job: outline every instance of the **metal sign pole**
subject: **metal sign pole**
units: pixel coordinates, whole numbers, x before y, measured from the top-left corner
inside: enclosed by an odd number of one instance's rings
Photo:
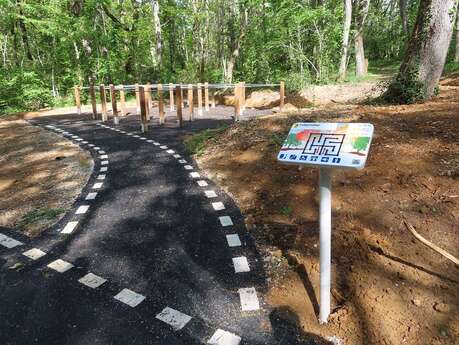
[[[331,177],[330,170],[321,166],[319,174],[320,207],[320,309],[319,320],[320,324],[328,323],[326,322],[330,313],[330,299],[331,277]]]

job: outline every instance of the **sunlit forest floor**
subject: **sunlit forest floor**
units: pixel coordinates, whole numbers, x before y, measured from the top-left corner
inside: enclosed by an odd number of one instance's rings
[[[459,74],[443,79],[439,97],[423,104],[404,106],[364,106],[356,104],[329,104],[237,124],[208,140],[197,162],[217,181],[233,195],[246,216],[246,222],[263,255],[270,278],[269,302],[273,307],[280,308],[302,329],[326,337],[336,335],[347,344],[457,344],[459,340],[459,269],[446,259],[417,242],[404,226],[403,221],[409,222],[425,237],[457,257],[459,250],[459,124],[457,111],[459,107]],[[312,121],[349,121],[372,122],[375,127],[375,134],[366,168],[362,171],[335,171],[333,181],[333,311],[329,325],[322,327],[317,324],[319,271],[317,169],[306,168],[300,171],[296,167],[281,165],[276,160],[276,153],[293,122]]]

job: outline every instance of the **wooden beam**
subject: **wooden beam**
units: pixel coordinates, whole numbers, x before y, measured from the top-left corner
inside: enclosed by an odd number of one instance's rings
[[[113,84],[110,84],[110,95],[112,108],[112,112],[114,117],[114,124],[117,125],[119,124],[118,112],[116,98],[116,92],[115,88]]]
[[[183,102],[182,95],[182,89],[180,84],[179,83],[176,87],[176,97],[177,115],[177,120],[180,128],[181,127],[182,127],[183,120],[182,107]]]
[[[174,85],[171,83],[169,83],[169,93],[170,107],[170,111],[174,111]]]
[[[235,117],[235,121],[239,121],[240,113],[240,83],[239,83],[235,85],[234,92],[234,105]]]
[[[204,87],[204,91],[205,107],[205,111],[209,111],[209,93],[208,82],[205,82]]]
[[[145,96],[145,89],[143,86],[139,86],[139,94],[140,108],[141,126],[141,130],[143,133],[148,132],[148,127],[147,108],[147,104]]]
[[[214,89],[211,94],[211,107],[214,108],[216,107],[215,90]]]
[[[158,94],[158,102],[159,120],[159,124],[162,125],[163,125],[165,120],[164,103],[163,88],[162,84],[158,84],[157,90]]]
[[[135,86],[136,105],[136,110],[137,114],[140,114],[140,97],[139,88],[139,84],[136,83]]]
[[[193,90],[193,86],[192,84],[188,84],[188,89],[187,94],[188,98],[189,114],[189,120],[192,121],[193,121],[194,113],[194,109]]]
[[[146,107],[147,113],[147,119],[150,120],[151,114],[152,99],[151,94],[151,84],[152,83],[148,82],[145,88]]]
[[[203,115],[202,102],[203,101],[202,96],[202,85],[203,84],[199,83],[197,85],[197,89],[198,107],[198,115],[201,117]]]
[[[80,115],[81,115],[81,90],[79,86],[75,86],[74,88],[75,104],[76,102],[77,114]]]
[[[90,85],[90,90],[89,88],[91,101],[93,116],[91,117],[95,120],[96,120],[98,115],[97,112],[97,108],[95,90],[94,85]]]
[[[240,108],[240,115],[242,116],[245,109],[246,96],[245,83],[246,82],[241,82],[240,85],[240,103],[241,101]]]
[[[125,96],[124,85],[120,85],[119,87],[120,93],[120,98],[121,112],[121,116],[123,117],[127,115],[125,99]]]
[[[280,84],[280,101],[279,110],[282,111],[284,107],[285,103],[285,85],[284,81],[281,81]]]
[[[101,84],[99,88],[100,97],[101,101],[101,119],[104,123],[108,119],[107,112],[106,96],[105,91],[105,85],[103,84]]]

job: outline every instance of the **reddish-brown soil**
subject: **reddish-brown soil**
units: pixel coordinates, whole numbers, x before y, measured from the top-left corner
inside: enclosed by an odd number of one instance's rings
[[[18,229],[30,236],[35,236],[61,218],[72,204],[88,180],[92,170],[92,160],[89,154],[71,142],[53,133],[31,125],[25,121],[18,118],[11,118],[7,120],[0,120],[0,226]]]
[[[236,124],[221,135],[208,141],[206,152],[198,158],[199,164],[234,196],[246,216],[246,222],[263,255],[269,277],[268,302],[274,307],[289,310],[305,332],[342,340],[345,345],[392,344],[459,344],[459,267],[416,241],[403,224],[404,219],[413,225],[420,234],[457,257],[459,253],[459,88],[456,80],[444,80],[439,97],[424,104],[388,107],[351,105],[331,106],[285,115],[277,115]],[[375,125],[375,134],[366,168],[361,171],[335,171],[333,179],[333,247],[332,253],[333,273],[333,311],[328,325],[320,326],[317,321],[319,271],[317,169],[280,165],[275,159],[281,143],[292,124],[298,121],[347,121],[370,122]]]

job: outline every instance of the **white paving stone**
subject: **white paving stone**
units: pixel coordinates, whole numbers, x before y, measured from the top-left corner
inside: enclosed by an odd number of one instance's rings
[[[230,216],[223,216],[219,217],[220,222],[223,227],[231,226],[234,225],[232,220]]]
[[[96,198],[97,194],[97,192],[92,192],[88,193],[85,199],[86,200],[94,200]]]
[[[101,174],[97,176],[97,179],[100,180],[105,180],[106,176],[105,174]]]
[[[190,175],[192,178],[200,178],[200,174],[196,172],[191,172]]]
[[[108,159],[108,155],[104,154],[105,155],[101,155],[100,158],[101,160]]]
[[[211,190],[207,190],[204,192],[207,198],[213,198],[217,197],[217,193],[216,195],[215,191]]]
[[[133,135],[134,138],[140,138],[140,136],[138,135]]]
[[[108,171],[108,167],[101,167],[100,170],[100,172],[107,172]]]
[[[242,288],[238,290],[240,297],[241,307],[242,311],[252,311],[257,310],[261,307],[259,307],[259,302],[257,296],[256,291],[254,287],[250,287],[252,288]]]
[[[63,273],[75,266],[74,265],[61,259],[58,259],[48,264],[47,267],[48,267],[60,273]]]
[[[186,326],[186,325],[192,318],[192,317],[185,314],[169,307],[165,307],[160,313],[156,315],[156,318],[170,325],[173,329],[173,330],[177,331],[181,329]]]
[[[147,140],[148,143],[153,143],[153,140]]]
[[[214,345],[237,345],[241,342],[241,338],[238,336],[232,333],[219,329],[212,335],[212,336],[207,343],[207,344]]]
[[[187,170],[193,170],[193,167],[190,165],[186,165],[183,167]]]
[[[75,213],[78,214],[85,214],[88,210],[90,206],[88,205],[83,205],[79,207]]]
[[[37,260],[42,257],[46,255],[46,252],[43,251],[37,248],[33,248],[21,254],[33,260]]]
[[[226,235],[227,242],[229,247],[237,247],[241,246],[241,242],[239,237],[238,234],[228,234],[230,235]]]
[[[82,142],[84,140],[82,138],[79,138],[75,140],[78,141]]]
[[[168,149],[168,147],[163,145],[159,147],[162,149]]]
[[[223,203],[221,202],[214,202],[213,201],[212,206],[215,211],[220,211],[225,209],[225,207]]]
[[[144,300],[145,300],[145,296],[144,296],[133,291],[125,288],[115,296],[113,297],[116,299],[132,307],[136,307],[138,305]]]
[[[99,154],[105,154],[106,152],[102,150],[98,151]]]
[[[68,222],[61,232],[61,233],[65,234],[69,234],[73,232],[75,229],[78,223],[78,221],[70,221],[72,222]]]
[[[94,144],[88,144],[88,146],[92,147],[96,147],[95,146]]]
[[[197,180],[197,184],[201,187],[205,187],[209,185],[208,184],[207,182],[203,180],[199,180],[198,182]]]
[[[94,146],[94,150],[100,150],[100,147],[96,146]]]
[[[179,154],[174,154],[173,157],[176,158],[181,158],[181,155]]]
[[[98,182],[94,184],[92,188],[95,189],[100,189],[102,187],[103,183],[102,182]]]
[[[1,234],[0,235],[0,245],[10,249],[15,247],[23,245],[23,243],[5,235]]]
[[[109,163],[109,161],[107,160],[103,160],[105,161],[101,161],[101,165],[108,165]]]
[[[246,257],[244,256],[240,256],[242,257],[238,257],[232,258],[233,263],[235,271],[235,273],[250,272],[250,269],[248,261]]]
[[[93,289],[98,287],[105,283],[107,280],[103,278],[92,273],[88,273],[83,277],[78,280],[81,283]]]
[[[88,144],[88,142],[86,141],[82,141],[82,144]]]
[[[188,162],[186,160],[182,159],[181,158],[178,162],[182,164],[186,164]]]
[[[176,152],[174,150],[168,149],[170,150],[165,151],[170,154],[174,154]]]

